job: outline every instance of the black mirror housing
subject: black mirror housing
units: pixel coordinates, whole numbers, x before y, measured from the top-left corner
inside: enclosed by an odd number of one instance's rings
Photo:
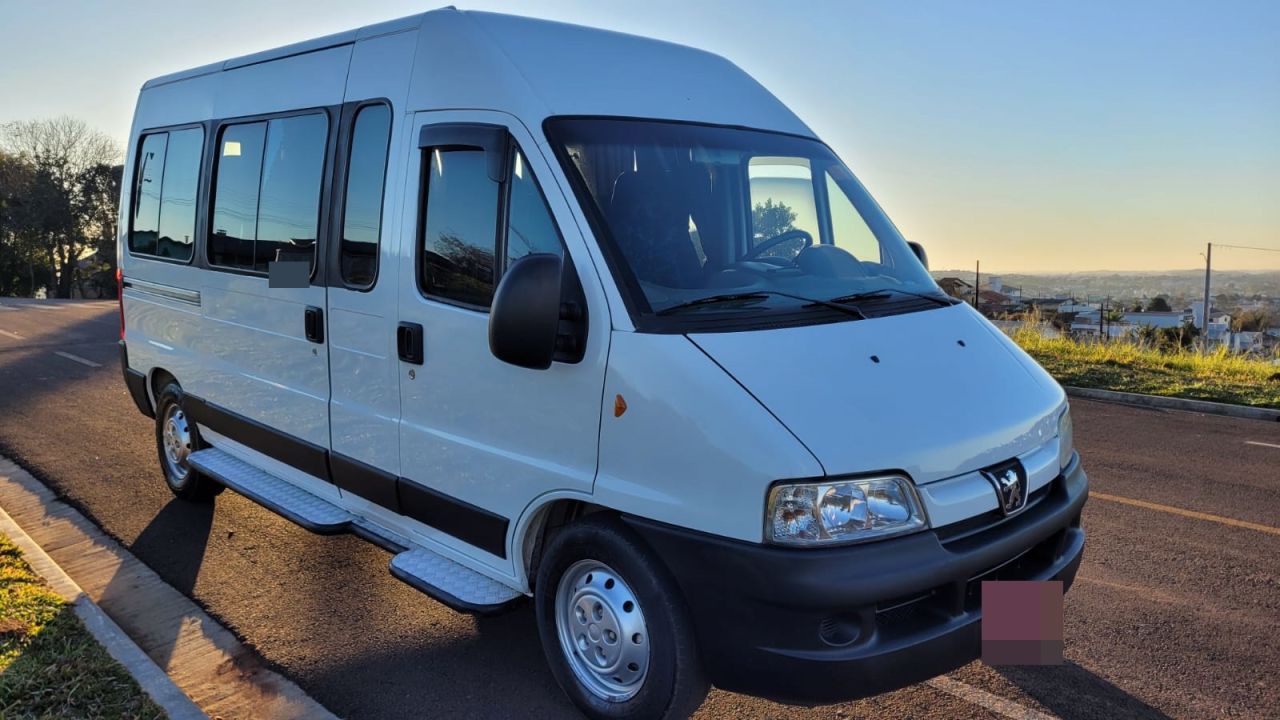
[[[489,328],[489,342],[492,355],[505,362],[530,369],[548,369],[554,361],[578,362],[581,358],[585,325],[580,299],[570,292],[570,301],[565,301],[568,275],[563,259],[557,254],[537,253],[518,259],[507,269],[496,290],[490,311]]]
[[[929,268],[929,263],[927,254],[922,244],[918,243],[919,242],[908,241],[908,245],[925,268],[927,271]]]

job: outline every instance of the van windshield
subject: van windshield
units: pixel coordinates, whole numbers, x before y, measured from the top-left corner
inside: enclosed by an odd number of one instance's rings
[[[591,118],[550,120],[546,128],[565,168],[592,212],[616,278],[640,314],[764,313],[784,309],[794,315],[798,308],[831,309],[831,301],[855,305],[917,294],[939,299],[923,308],[950,304],[900,234],[852,174],[825,145],[814,140],[774,133],[685,123]]]

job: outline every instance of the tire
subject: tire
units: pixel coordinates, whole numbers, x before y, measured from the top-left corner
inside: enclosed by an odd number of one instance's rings
[[[589,718],[608,720],[688,717],[701,705],[710,687],[698,657],[691,619],[678,588],[665,567],[635,533],[610,513],[595,513],[564,527],[551,539],[537,574],[535,592],[537,622],[541,642],[553,675],[570,700]]]
[[[186,418],[183,408],[183,393],[177,382],[170,382],[162,388],[158,396],[156,406],[156,444],[161,469],[167,486],[180,499],[206,503],[223,490],[223,486],[196,471],[185,462],[187,456],[203,447],[196,424]]]

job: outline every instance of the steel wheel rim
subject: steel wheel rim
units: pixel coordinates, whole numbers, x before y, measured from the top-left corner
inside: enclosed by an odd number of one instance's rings
[[[184,412],[178,404],[171,404],[166,412],[162,428],[162,443],[166,468],[169,476],[178,483],[184,482],[190,471],[187,460],[192,450],[192,443],[189,425]]]
[[[635,593],[616,571],[599,561],[582,559],[569,567],[561,577],[555,599],[557,633],[564,656],[577,679],[593,695],[610,702],[623,702],[636,695],[643,686],[650,664],[649,637],[644,616]]]

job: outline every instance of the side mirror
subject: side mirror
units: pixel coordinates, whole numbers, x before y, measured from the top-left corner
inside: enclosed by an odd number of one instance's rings
[[[490,311],[489,326],[489,343],[492,354],[500,360],[518,366],[533,369],[548,369],[553,361],[578,362],[582,357],[586,325],[581,300],[572,296],[578,293],[566,292],[566,275],[564,262],[558,254],[538,253],[520,258],[508,268],[496,290]],[[568,302],[564,301],[566,296],[573,298]]]
[[[908,241],[908,245],[925,268],[927,271],[929,268],[929,263],[927,254],[924,248],[920,243],[912,241]]]

